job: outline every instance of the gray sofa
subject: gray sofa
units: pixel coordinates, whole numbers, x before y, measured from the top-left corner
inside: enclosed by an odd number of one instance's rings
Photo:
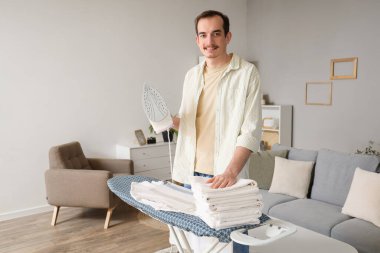
[[[251,178],[257,181],[264,200],[264,207],[263,212],[271,216],[288,221],[292,223],[345,242],[351,245],[357,249],[359,253],[380,253],[380,228],[369,222],[346,215],[341,212],[350,188],[355,169],[359,167],[366,170],[374,172],[379,172],[379,159],[374,156],[347,154],[325,149],[317,151],[299,149],[278,145],[274,145],[271,151],[260,152],[252,155],[250,162],[250,174]],[[290,160],[307,161],[314,161],[315,164],[309,189],[308,197],[304,199],[299,199],[287,195],[270,193],[268,191],[273,173],[274,161],[274,156],[281,156]]]

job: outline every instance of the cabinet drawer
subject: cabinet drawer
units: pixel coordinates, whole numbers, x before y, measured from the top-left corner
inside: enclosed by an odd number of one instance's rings
[[[157,169],[145,171],[135,173],[135,175],[146,176],[155,178],[160,180],[164,180],[171,179],[171,175],[170,168],[159,168],[161,169]]]
[[[161,145],[163,146],[159,146],[153,147],[155,146],[145,148],[131,149],[131,159],[135,161],[135,160],[152,158],[157,157],[168,156],[169,154],[169,149],[168,145]],[[175,152],[175,145],[171,145],[171,152],[173,156]]]
[[[170,160],[168,156],[164,157],[160,157],[148,159],[136,160],[132,161],[134,162],[134,171],[135,173],[138,172],[156,169],[168,167],[170,167]],[[173,162],[174,160],[174,155],[172,158]]]

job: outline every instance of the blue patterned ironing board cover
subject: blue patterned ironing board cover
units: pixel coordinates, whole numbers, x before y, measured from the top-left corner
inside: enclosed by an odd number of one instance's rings
[[[248,225],[218,230],[210,228],[203,220],[196,216],[177,212],[164,211],[156,210],[150,206],[136,201],[130,194],[131,184],[132,182],[155,181],[160,181],[151,177],[139,176],[117,176],[108,180],[107,184],[112,192],[116,194],[121,199],[128,204],[136,208],[153,218],[165,223],[179,228],[186,231],[190,231],[194,234],[198,236],[216,237],[221,242],[227,243],[231,241],[230,236],[231,232],[238,229],[251,229],[270,219],[269,217],[264,214],[260,217],[260,224],[255,225]]]

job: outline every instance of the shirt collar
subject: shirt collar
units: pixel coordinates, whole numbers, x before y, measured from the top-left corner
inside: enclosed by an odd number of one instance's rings
[[[232,58],[229,65],[229,69],[236,70],[240,67],[240,58],[237,54],[233,54]]]
[[[231,70],[235,70],[239,69],[240,65],[240,57],[236,54],[233,53],[232,58],[229,64],[229,65],[226,70],[226,73],[230,71]],[[206,62],[205,58],[201,63],[200,66],[201,72],[203,73]]]

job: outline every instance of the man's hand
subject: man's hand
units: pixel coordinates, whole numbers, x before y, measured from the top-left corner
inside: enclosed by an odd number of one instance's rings
[[[218,188],[223,188],[228,187],[234,185],[237,181],[237,177],[240,172],[249,158],[251,152],[248,148],[238,146],[235,151],[231,161],[223,174],[217,175],[207,181],[207,183],[212,183],[211,188],[215,189]]]
[[[178,132],[180,123],[180,118],[176,117],[178,116],[173,116],[175,117],[172,117],[173,123],[173,128],[177,130]]]
[[[208,183],[212,183],[211,188],[215,189],[219,188],[223,188],[228,187],[234,185],[237,181],[237,176],[227,170],[222,174],[215,176],[214,177],[207,180],[206,182]]]

